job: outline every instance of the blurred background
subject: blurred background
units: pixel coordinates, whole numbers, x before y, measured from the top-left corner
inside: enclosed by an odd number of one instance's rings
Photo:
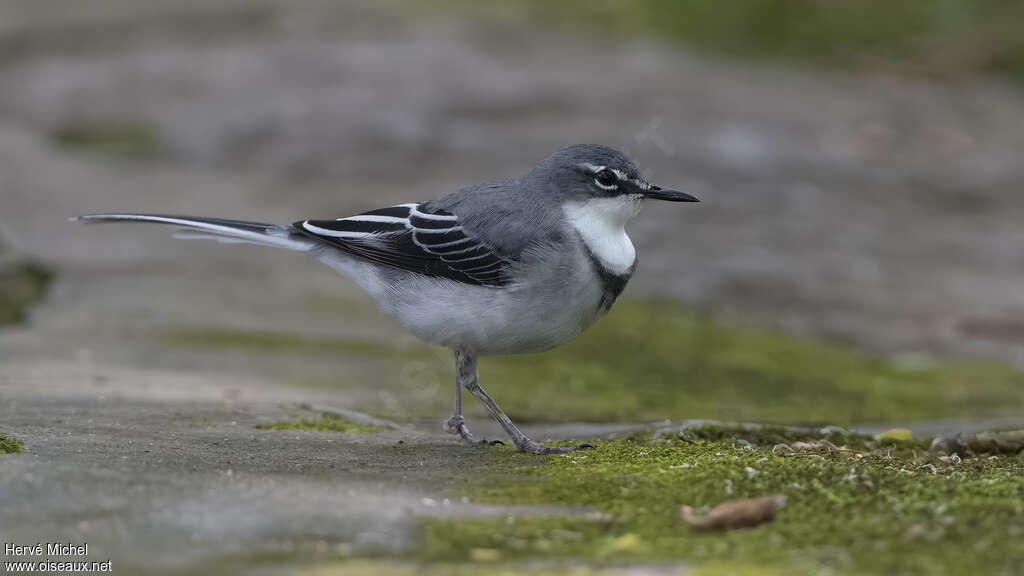
[[[900,2],[800,0],[481,3],[445,0],[416,3],[307,0],[45,1],[7,0],[0,4],[0,228],[8,277],[5,318],[17,319],[25,302],[41,297],[25,323],[0,330],[0,419],[27,444],[94,467],[132,436],[158,445],[194,423],[214,436],[231,436],[226,424],[262,422],[303,402],[337,405],[416,424],[434,444],[450,403],[449,353],[421,346],[347,280],[298,255],[261,248],[179,241],[159,227],[68,224],[67,216],[98,211],[177,213],[286,223],[310,217],[338,217],[390,204],[435,198],[476,182],[517,177],[558,148],[587,141],[625,150],[652,181],[699,195],[701,205],[650,207],[628,228],[641,258],[638,273],[611,315],[576,344],[538,357],[484,360],[481,381],[514,417],[537,426],[692,418],[882,425],[904,422],[1018,417],[1024,402],[1024,198],[1024,4],[1007,0],[908,0]],[[86,482],[74,472],[33,472],[55,483]],[[8,496],[43,498],[28,483]],[[93,434],[92,445],[68,438]],[[55,513],[50,530],[65,525]],[[484,412],[472,406],[482,430]]]
[[[18,353],[73,354],[125,362],[138,356],[117,334],[201,325],[367,338],[383,329],[386,342],[406,338],[346,281],[292,254],[171,241],[164,229],[86,229],[63,222],[69,214],[112,210],[196,214],[280,222],[345,215],[392,203],[438,197],[470,183],[518,176],[550,152],[572,143],[598,141],[627,151],[654,181],[693,192],[705,201],[697,207],[653,207],[630,227],[642,262],[625,298],[667,298],[724,318],[919,363],[937,355],[1024,362],[1024,245],[1021,149],[1024,145],[1022,9],[1014,1],[922,0],[898,3],[767,0],[724,6],[708,2],[517,2],[483,8],[471,2],[439,1],[412,6],[391,2],[129,2],[100,0],[86,4],[10,1],[0,6],[0,183],[3,233],[11,247],[50,264],[58,274],[56,295],[39,315],[38,338]],[[146,366],[167,355],[160,346],[143,354]],[[116,340],[109,351],[100,346],[107,331]]]

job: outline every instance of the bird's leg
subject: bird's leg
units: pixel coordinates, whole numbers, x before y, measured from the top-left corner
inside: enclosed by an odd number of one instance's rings
[[[551,447],[536,442],[527,437],[507,416],[479,385],[476,369],[476,356],[465,351],[455,350],[457,380],[481,402],[492,416],[512,439],[517,451],[535,454],[554,454],[571,452],[586,448],[594,448],[588,444],[583,444],[573,447]]]
[[[462,409],[461,392],[462,384],[457,374],[455,382],[455,400],[453,412],[451,416],[445,423],[445,432],[452,434],[458,434],[465,442],[472,444],[476,444],[477,442],[468,428],[465,423],[465,419],[462,414]]]

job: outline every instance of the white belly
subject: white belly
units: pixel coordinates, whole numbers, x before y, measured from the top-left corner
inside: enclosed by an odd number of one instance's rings
[[[498,288],[478,286],[405,272],[383,270],[344,256],[337,256],[325,262],[354,279],[380,303],[382,311],[396,317],[415,335],[428,343],[453,348],[460,348],[486,355],[538,352],[555,347],[573,338],[602,315],[603,289],[587,258],[580,253],[562,257],[560,264],[530,271],[522,276],[530,279],[528,283],[512,284]],[[383,278],[383,274],[398,274],[397,278]],[[583,250],[577,244],[574,249]]]

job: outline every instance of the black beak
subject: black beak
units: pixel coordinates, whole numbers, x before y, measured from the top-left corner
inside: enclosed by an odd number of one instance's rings
[[[676,202],[699,202],[700,200],[694,196],[674,189],[664,189],[660,187],[652,185],[649,190],[643,192],[644,197],[646,198]]]

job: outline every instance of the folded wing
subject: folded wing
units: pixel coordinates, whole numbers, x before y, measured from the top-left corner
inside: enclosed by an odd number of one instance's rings
[[[426,211],[420,204],[410,203],[380,209],[336,220],[308,220],[297,222],[293,225],[296,230],[359,258],[387,266],[433,277],[442,277],[469,284],[484,286],[500,286],[507,283],[506,270],[509,261],[463,228],[457,216],[444,210]]]

